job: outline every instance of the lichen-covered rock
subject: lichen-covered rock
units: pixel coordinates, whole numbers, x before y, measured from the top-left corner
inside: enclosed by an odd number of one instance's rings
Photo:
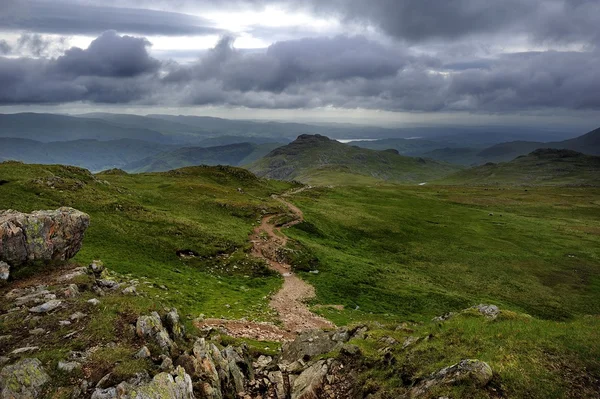
[[[291,395],[291,399],[317,399],[321,398],[320,391],[322,387],[328,371],[328,366],[326,360],[321,360],[305,370],[294,380]]]
[[[496,319],[500,312],[499,308],[495,305],[480,304],[475,306],[471,309],[474,309],[478,311],[483,315],[490,319]]]
[[[36,313],[46,313],[51,311],[57,308],[61,305],[62,301],[54,299],[37,306],[33,307],[29,309],[29,312]]]
[[[299,359],[306,361],[315,356],[327,353],[339,347],[344,343],[348,341],[350,337],[350,333],[345,329],[342,329],[333,331],[311,330],[300,333],[294,341],[284,344],[282,348],[282,359],[284,363],[291,363]]]
[[[154,341],[161,349],[165,353],[170,353],[175,345],[168,333],[162,324],[161,319],[158,313],[154,312],[148,316],[140,316],[137,321],[136,326],[136,333],[139,337]]]
[[[486,363],[482,361],[474,359],[465,359],[456,364],[442,369],[426,378],[414,387],[411,391],[411,397],[418,397],[425,394],[431,389],[438,386],[460,384],[468,384],[477,387],[485,387],[493,377],[493,372],[490,366]]]
[[[174,338],[181,338],[184,333],[184,328],[181,324],[179,315],[177,309],[173,308],[164,316],[164,325]]]
[[[37,261],[64,261],[70,259],[80,250],[84,234],[89,224],[90,216],[73,208],[63,207],[53,211],[36,211],[30,214],[9,210],[0,212],[0,259],[13,267]]]
[[[27,399],[39,397],[43,386],[51,379],[44,370],[40,361],[34,358],[25,358],[12,365],[5,366],[0,372],[0,394],[2,399]]]
[[[192,381],[191,377],[187,374],[183,368],[179,367],[172,374],[164,372],[156,375],[151,382],[132,387],[125,384],[120,384],[117,390],[117,398],[122,399],[194,399]]]

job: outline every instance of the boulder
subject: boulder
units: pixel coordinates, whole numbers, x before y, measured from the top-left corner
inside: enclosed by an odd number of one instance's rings
[[[25,358],[12,365],[5,366],[0,372],[0,394],[2,399],[10,399],[17,398],[24,399],[37,398],[41,393],[42,387],[51,379],[43,368],[41,363],[38,359],[32,358]]]
[[[320,392],[323,386],[325,377],[326,377],[328,370],[328,366],[325,360],[320,360],[304,371],[294,380],[291,395],[291,399],[318,399],[322,397]]]
[[[118,397],[124,399],[161,399],[165,398],[174,399],[194,399],[192,381],[191,377],[187,374],[183,368],[179,367],[171,374],[164,372],[157,374],[149,383],[141,384],[137,386],[128,386],[128,383],[120,384],[117,388]]]
[[[163,319],[165,326],[174,338],[179,338],[183,337],[184,332],[184,328],[180,322],[180,317],[178,313],[177,309],[174,308],[167,312]]]
[[[90,216],[73,208],[63,207],[53,211],[36,211],[30,214],[9,210],[0,212],[0,260],[14,267],[37,261],[64,261],[70,259],[80,250],[85,231],[89,225]]]
[[[417,397],[425,395],[428,391],[435,387],[447,385],[464,384],[471,385],[480,388],[486,386],[493,377],[493,372],[490,366],[486,363],[482,361],[474,359],[465,359],[456,364],[442,369],[426,378],[416,385],[411,391],[411,397]]]
[[[282,357],[283,363],[292,363],[299,359],[306,361],[310,360],[312,357],[327,353],[339,347],[350,339],[350,335],[346,328],[334,331],[312,330],[301,332],[294,341],[284,344],[282,348]]]
[[[158,313],[154,312],[148,316],[140,316],[136,323],[136,333],[139,337],[153,341],[159,346],[164,353],[170,353],[175,345],[168,333],[162,324],[161,319]]]
[[[496,319],[500,312],[500,309],[495,305],[480,304],[473,307],[471,308],[480,312],[481,314],[490,319]]]

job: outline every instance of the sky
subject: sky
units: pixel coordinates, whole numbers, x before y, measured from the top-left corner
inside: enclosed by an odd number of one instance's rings
[[[153,0],[0,0],[0,112],[123,112],[140,114],[158,112],[257,119],[315,120],[375,124],[529,124],[539,126],[575,125],[588,128],[600,126],[600,0]]]

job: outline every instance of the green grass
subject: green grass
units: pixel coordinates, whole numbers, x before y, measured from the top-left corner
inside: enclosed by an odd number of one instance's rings
[[[486,301],[546,319],[565,320],[581,314],[600,314],[600,232],[597,227],[600,217],[600,190],[576,188],[496,189],[448,187],[412,187],[388,185],[376,187],[347,187],[308,190],[291,200],[304,211],[306,222],[287,230],[287,234],[307,247],[319,261],[319,275],[303,275],[317,290],[317,304],[343,304],[347,310],[326,315],[341,324],[372,317],[402,320],[425,320],[437,315]]]
[[[292,186],[288,183],[260,180],[245,170],[226,167],[194,167],[166,173],[133,175],[118,173],[99,174],[95,177],[84,170],[72,167],[2,163],[0,167],[0,178],[9,182],[0,186],[0,201],[2,207],[27,212],[37,209],[52,209],[61,206],[71,206],[91,214],[91,224],[86,234],[83,247],[74,260],[84,265],[95,259],[102,259],[111,270],[136,277],[146,277],[157,286],[164,285],[168,290],[159,290],[157,294],[163,303],[179,308],[182,314],[267,320],[272,319],[272,313],[264,297],[277,290],[281,283],[281,278],[246,256],[248,234],[263,212],[271,212],[282,205],[269,197]],[[181,260],[175,253],[180,249],[191,249],[199,254],[199,259]],[[54,183],[56,189],[33,181],[54,176],[63,179]],[[80,189],[78,181],[85,183]]]

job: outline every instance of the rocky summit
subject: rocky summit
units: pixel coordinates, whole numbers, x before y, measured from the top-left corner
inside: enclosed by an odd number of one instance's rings
[[[0,265],[3,271],[1,277],[8,273],[4,271],[7,265],[14,268],[22,265],[39,261],[45,262],[52,261],[64,261],[70,259],[80,250],[84,234],[90,223],[90,217],[85,213],[69,207],[62,207],[56,210],[42,210],[33,212],[29,214],[10,210],[0,211]]]

